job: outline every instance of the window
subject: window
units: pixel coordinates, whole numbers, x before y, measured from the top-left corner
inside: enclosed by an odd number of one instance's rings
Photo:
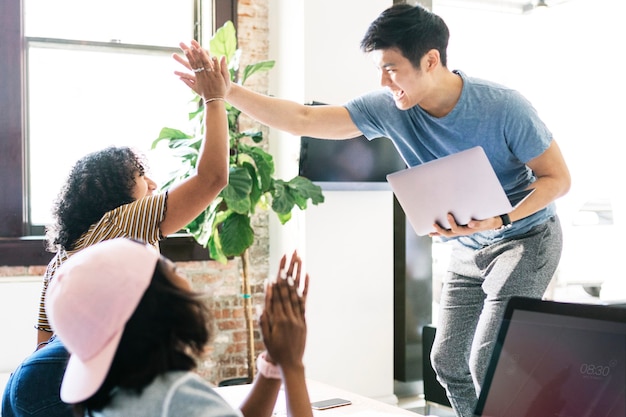
[[[597,0],[592,3],[578,0],[561,0],[549,2],[550,7],[540,7],[527,14],[504,13],[492,10],[481,10],[478,5],[492,4],[494,9],[513,2],[494,1],[488,2],[452,2],[446,7],[441,0],[434,3],[433,11],[443,17],[450,28],[451,34],[448,56],[450,69],[458,68],[473,76],[499,82],[522,92],[533,104],[554,135],[565,157],[572,176],[572,187],[568,194],[556,201],[564,237],[563,252],[555,279],[546,297],[567,301],[614,303],[625,299],[626,289],[624,275],[618,265],[620,255],[624,250],[623,235],[626,230],[626,176],[621,172],[622,156],[617,144],[623,143],[623,98],[626,93],[626,82],[619,74],[619,64],[626,56],[620,41],[626,37],[626,28],[621,20],[626,10],[626,3],[610,0]],[[449,248],[433,246],[439,282],[445,270]],[[605,64],[602,70],[591,71],[583,64],[585,55],[602,58]]]
[[[226,20],[236,21],[236,0],[139,0],[128,3],[118,0],[86,3],[80,0],[4,0],[0,5],[0,147],[0,265],[45,265],[51,254],[45,252],[42,238],[43,226],[49,219],[49,207],[73,162],[85,154],[110,144],[135,146],[146,151],[163,126],[184,127],[190,93],[171,72],[177,67],[170,54],[179,51],[178,42],[188,40],[202,32],[207,39]],[[192,258],[202,251],[187,247],[179,242],[168,244],[178,248],[173,258]],[[152,168],[168,164],[158,164],[160,155],[149,153]],[[165,174],[153,168],[156,179]],[[194,242],[191,238],[182,241]]]

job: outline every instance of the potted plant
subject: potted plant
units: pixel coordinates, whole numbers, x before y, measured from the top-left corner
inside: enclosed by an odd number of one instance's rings
[[[290,220],[295,206],[303,210],[307,208],[308,201],[315,205],[325,201],[321,188],[302,176],[297,176],[288,181],[275,178],[273,157],[258,145],[264,139],[261,131],[240,131],[239,126],[240,111],[226,102],[228,117],[230,141],[230,161],[229,184],[209,207],[185,228],[197,242],[208,249],[212,259],[225,263],[232,257],[240,257],[242,265],[242,289],[247,335],[247,349],[248,381],[254,378],[254,335],[251,300],[249,250],[254,241],[254,231],[251,225],[251,219],[258,209],[273,209],[282,225]],[[163,188],[188,176],[195,168],[204,131],[202,100],[197,96],[193,99],[198,109],[188,114],[195,131],[189,134],[177,129],[164,127],[157,138],[152,145],[153,150],[162,141],[182,160],[181,168],[173,173]],[[217,30],[209,44],[211,55],[226,56],[232,82],[243,84],[253,73],[270,70],[274,65],[274,61],[263,61],[248,65],[239,73],[239,59],[242,53],[237,47],[237,38],[233,23],[229,21]]]

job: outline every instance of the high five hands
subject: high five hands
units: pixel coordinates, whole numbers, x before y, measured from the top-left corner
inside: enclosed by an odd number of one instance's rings
[[[223,100],[227,90],[230,85],[230,75],[227,66],[226,57],[218,58],[214,56],[210,56],[209,52],[201,47],[197,41],[193,40],[189,46],[181,42],[180,45],[185,57],[173,53],[173,58],[185,67],[189,71],[175,71],[175,73],[182,81],[207,102],[213,99],[218,99]]]

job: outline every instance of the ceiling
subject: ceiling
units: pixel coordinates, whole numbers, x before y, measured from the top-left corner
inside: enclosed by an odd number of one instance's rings
[[[484,10],[497,11],[515,13],[527,13],[539,7],[545,6],[548,7],[554,6],[568,0],[431,0],[432,3],[444,6],[470,8]]]

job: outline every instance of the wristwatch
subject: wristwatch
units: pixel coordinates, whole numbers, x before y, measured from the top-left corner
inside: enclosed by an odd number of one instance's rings
[[[257,360],[257,368],[258,372],[266,378],[271,379],[282,379],[281,371],[279,366],[274,364],[267,361],[265,357],[266,352],[263,352],[258,355]]]
[[[499,216],[502,222],[502,226],[495,230],[499,231],[502,231],[508,229],[512,227],[512,222],[508,214],[503,214]]]

